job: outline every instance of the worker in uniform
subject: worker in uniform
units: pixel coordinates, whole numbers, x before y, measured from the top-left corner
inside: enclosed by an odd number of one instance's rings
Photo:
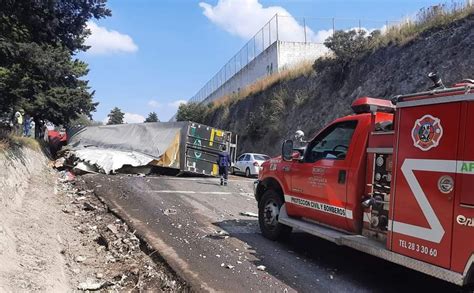
[[[231,162],[230,156],[228,152],[227,153],[227,149],[226,145],[223,145],[218,155],[217,162],[219,168],[220,184],[225,186],[227,185],[228,177],[228,173]]]

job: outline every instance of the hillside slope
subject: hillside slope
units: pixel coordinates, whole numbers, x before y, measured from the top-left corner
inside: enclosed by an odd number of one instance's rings
[[[474,14],[447,25],[426,31],[417,37],[403,44],[393,44],[379,49],[351,65],[341,80],[333,71],[324,69],[312,72],[308,74],[280,82],[263,91],[212,109],[207,116],[205,123],[213,126],[239,133],[239,152],[260,152],[274,155],[279,153],[282,140],[291,137],[297,129],[303,130],[310,138],[326,124],[337,117],[351,113],[350,105],[356,97],[365,96],[389,98],[395,95],[424,90],[432,85],[426,76],[431,71],[437,71],[447,85],[459,81],[464,78],[474,78]]]

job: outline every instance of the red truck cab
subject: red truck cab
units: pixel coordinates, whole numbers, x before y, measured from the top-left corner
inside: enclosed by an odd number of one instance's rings
[[[430,91],[394,97],[391,101],[366,97],[357,99],[352,105],[355,114],[334,120],[309,141],[302,156],[294,152],[292,141],[285,141],[282,148],[282,156],[268,161],[263,164],[255,190],[255,196],[258,202],[260,227],[263,235],[273,240],[288,236],[293,227],[341,245],[345,245],[454,283],[463,286],[471,281],[471,270],[474,257],[474,152],[469,152],[469,146],[474,144],[472,128],[474,124],[470,117],[474,116],[474,84],[469,80],[449,88],[440,87]]]

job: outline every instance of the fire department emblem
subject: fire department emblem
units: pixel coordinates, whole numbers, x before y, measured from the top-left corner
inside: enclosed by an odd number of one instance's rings
[[[430,115],[426,115],[416,121],[412,131],[412,135],[414,146],[424,151],[428,151],[432,148],[437,147],[443,134],[443,130],[440,119],[437,118]]]

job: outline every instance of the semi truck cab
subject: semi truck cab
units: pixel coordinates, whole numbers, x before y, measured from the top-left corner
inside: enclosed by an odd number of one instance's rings
[[[474,258],[474,152],[468,148],[473,145],[474,87],[472,80],[467,80],[448,88],[439,85],[430,91],[398,96],[388,100],[361,97],[352,104],[354,114],[337,119],[329,124],[309,141],[303,154],[294,151],[292,140],[285,141],[282,146],[282,155],[264,163],[255,188],[255,196],[258,203],[260,229],[265,237],[275,240],[288,236],[293,227],[341,245],[345,245],[445,280],[460,285],[471,283]]]

